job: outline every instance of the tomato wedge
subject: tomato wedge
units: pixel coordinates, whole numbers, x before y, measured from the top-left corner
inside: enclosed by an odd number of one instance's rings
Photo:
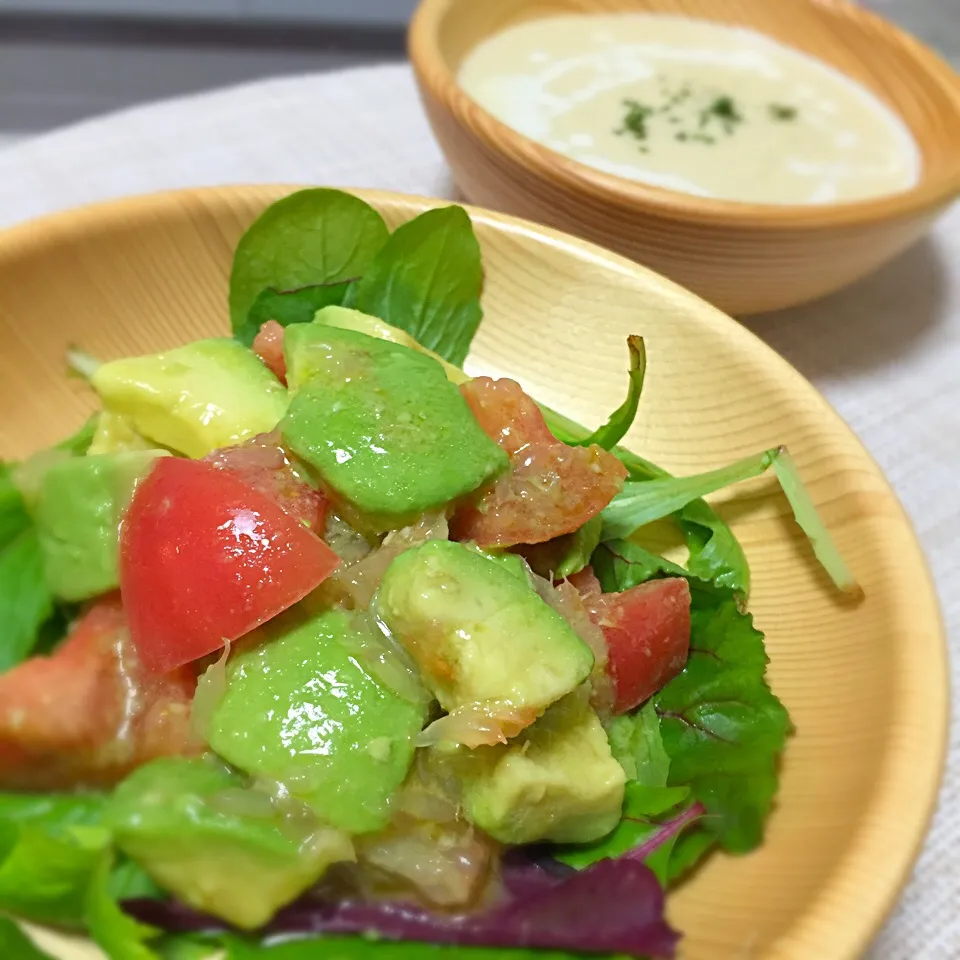
[[[287,513],[271,498],[235,476],[206,462],[163,457],[138,487],[121,528],[120,582],[133,642],[144,665],[151,671],[165,672],[223,647],[299,601],[333,571],[339,562],[337,555],[302,523]]]
[[[216,450],[202,460],[229,472],[248,485],[270,497],[287,513],[318,533],[322,534],[328,503],[327,498],[296,475],[281,441],[279,430],[256,436],[242,444]]]
[[[450,525],[455,539],[476,541],[480,546],[501,547],[540,543],[574,531],[601,511],[621,488],[627,471],[616,457],[599,447],[571,447],[554,438],[536,404],[513,380],[476,377],[459,388],[485,432],[501,446],[510,457],[510,469],[472,503],[458,509]]]
[[[281,382],[286,384],[286,367],[283,346],[285,329],[277,320],[267,320],[260,328],[252,343],[252,349]]]
[[[579,590],[590,617],[602,629],[608,648],[607,670],[614,686],[614,714],[624,713],[641,704],[683,670],[688,658],[691,628],[689,583],[681,577],[653,580],[633,587],[621,593],[601,593],[600,584],[588,568],[570,579]]]
[[[0,677],[0,786],[17,789],[68,789],[83,785],[110,785],[136,766],[160,756],[199,752],[201,746],[192,740],[189,728],[190,709],[197,676],[187,668],[158,677],[146,676],[131,645],[119,594],[99,601],[84,614],[52,656],[35,656]]]

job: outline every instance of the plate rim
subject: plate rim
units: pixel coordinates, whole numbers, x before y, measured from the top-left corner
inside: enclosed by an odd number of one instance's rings
[[[786,378],[816,406],[818,414],[833,421],[845,443],[881,485],[886,499],[895,506],[895,521],[913,555],[906,557],[915,608],[923,610],[920,619],[930,627],[930,650],[924,650],[924,680],[911,695],[909,706],[924,701],[926,714],[937,717],[936,728],[922,732],[937,741],[923,751],[914,751],[908,742],[893,744],[882,757],[886,765],[894,754],[923,756],[921,803],[914,807],[910,829],[898,818],[900,841],[896,861],[876,854],[875,828],[865,837],[862,823],[843,858],[838,860],[805,911],[773,941],[767,959],[805,956],[793,951],[824,941],[823,929],[842,923],[846,934],[832,955],[820,953],[819,960],[854,960],[870,945],[891,913],[908,882],[927,836],[943,785],[950,734],[950,696],[949,641],[934,578],[912,522],[886,475],[854,430],[806,377],[754,332],[677,283],[652,270],[593,243],[531,221],[447,198],[434,198],[388,190],[335,186],[376,206],[406,207],[413,212],[451,204],[463,207],[475,222],[570,252],[578,258],[637,280],[647,289],[654,287],[673,299],[693,321],[718,328],[734,342],[734,348],[781,378]],[[179,206],[181,215],[192,206],[236,215],[236,200],[255,206],[303,188],[320,185],[269,182],[179,188],[115,197],[41,215],[0,229],[0,260],[26,257],[56,240],[108,229],[115,222],[167,216]],[[871,872],[886,874],[882,884],[871,884],[871,896],[859,895],[854,908],[846,872],[861,873],[867,863]],[[897,784],[884,781],[872,792],[867,813],[873,813]],[[843,921],[831,915],[837,900],[844,901]]]

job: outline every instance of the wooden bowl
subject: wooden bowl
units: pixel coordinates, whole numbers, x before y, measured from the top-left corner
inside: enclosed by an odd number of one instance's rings
[[[479,0],[422,0],[409,29],[409,51],[429,120],[467,201],[535,220],[599,243],[670,277],[731,314],[742,315],[796,305],[832,292],[871,272],[916,241],[960,191],[960,79],[940,58],[913,38],[877,16],[844,0]],[[512,24],[552,14],[626,11],[673,13],[751,27],[832,65],[873,91],[904,119],[922,150],[923,168],[920,184],[901,194],[848,203],[817,206],[772,206],[708,199],[637,183],[592,169],[524,137],[488,114],[458,86],[456,78],[461,60],[478,42]]]
[[[785,754],[781,792],[763,848],[747,858],[715,856],[670,898],[670,917],[685,934],[683,956],[688,959],[749,957],[753,960],[837,960],[859,956],[892,905],[919,848],[937,793],[947,727],[945,643],[933,587],[918,545],[894,493],[854,435],[811,385],[755,336],[706,303],[643,267],[580,240],[484,210],[471,210],[486,266],[485,314],[467,369],[515,377],[544,402],[593,426],[621,402],[626,387],[625,336],[638,332],[648,340],[649,370],[640,417],[625,442],[680,474],[701,471],[780,443],[788,444],[828,524],[867,594],[859,605],[842,601],[821,575],[772,480],[759,479],[718,503],[745,546],[755,577],[750,607],[769,642],[771,684],[789,708],[798,729]],[[0,234],[0,390],[0,457],[21,457],[60,438],[80,424],[94,405],[89,390],[65,375],[64,350],[73,343],[104,359],[152,351],[228,331],[227,280],[233,249],[243,230],[266,205],[292,188],[261,186],[177,192],[127,200],[53,216]],[[441,202],[379,192],[359,191],[394,225]],[[89,948],[45,932],[44,943],[69,960],[97,955]]]

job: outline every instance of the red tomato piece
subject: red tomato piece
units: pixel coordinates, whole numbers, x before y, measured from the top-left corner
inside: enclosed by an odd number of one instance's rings
[[[460,386],[461,391],[485,432],[510,456],[510,470],[482,492],[477,500],[459,509],[450,524],[455,539],[475,541],[482,546],[501,547],[540,543],[574,531],[602,510],[620,489],[628,471],[615,456],[597,446],[571,447],[554,438],[536,404],[513,380],[478,377]]]
[[[33,657],[0,677],[0,786],[16,789],[68,789],[84,785],[107,785],[117,782],[133,768],[159,756],[199,753],[203,746],[192,739],[189,728],[190,708],[196,684],[195,674],[186,668],[159,677],[146,675],[132,645],[118,594],[96,602],[80,619],[53,655]]]
[[[608,648],[607,671],[614,685],[614,714],[624,713],[641,704],[683,670],[688,658],[691,628],[689,583],[682,577],[653,580],[633,587],[621,593],[601,593],[599,582],[588,567],[573,578],[591,618],[602,629]]]
[[[138,487],[122,526],[120,550],[121,589],[134,644],[144,665],[153,672],[165,672],[214,651],[245,634],[302,599],[334,570],[340,558],[322,541],[272,499],[231,474],[208,463],[176,458],[162,458]]]
[[[279,431],[261,434],[242,444],[214,451],[202,460],[226,471],[272,499],[288,514],[318,532],[322,532],[328,504],[327,497],[296,476],[281,441]]]
[[[283,347],[285,328],[275,320],[268,320],[261,327],[254,339],[252,346],[253,350],[282,383],[286,384],[286,368]]]

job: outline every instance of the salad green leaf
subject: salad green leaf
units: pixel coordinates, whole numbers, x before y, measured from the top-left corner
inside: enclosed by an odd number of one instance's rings
[[[73,434],[55,445],[53,449],[66,453],[72,456],[85,456],[94,438],[100,417],[99,411],[90,416],[80,428]]]
[[[576,960],[575,955],[554,951],[438,945],[409,941],[391,941],[371,938],[324,936],[321,942],[313,938],[295,940],[268,946],[251,940],[234,937],[225,938],[226,960],[314,960],[321,955],[318,951],[319,946],[324,960],[418,960]]]
[[[773,449],[749,457],[722,468],[705,473],[681,478],[664,477],[641,481],[628,481],[603,512],[604,523],[602,539],[607,540],[627,537],[643,526],[671,515],[692,501],[736,483],[761,475],[774,463],[779,450]]]
[[[0,552],[0,622],[3,626],[3,641],[0,645],[0,673],[19,663],[30,653],[40,638],[41,628],[54,612],[54,601],[44,578],[42,555],[36,531],[28,526]]]
[[[693,797],[703,803],[709,815],[701,822],[730,852],[741,853],[754,849],[761,842],[764,821],[770,809],[778,784],[777,761],[792,727],[787,712],[763,678],[768,660],[761,633],[754,627],[751,615],[741,612],[734,593],[715,589],[694,591],[691,612],[691,648],[686,668],[653,697],[665,749],[670,758],[669,784],[690,787]]]
[[[835,545],[801,480],[797,468],[785,447],[765,451],[710,472],[683,478],[658,477],[641,481],[629,481],[603,512],[604,524],[602,539],[615,539],[629,536],[644,525],[674,514],[706,495],[728,486],[760,475],[772,466],[799,525],[810,541],[816,557],[839,590],[857,596],[861,591]]]
[[[599,544],[602,527],[602,518],[598,515],[589,520],[575,532],[561,539],[567,540],[562,558],[554,574],[555,579],[562,579],[572,576],[585,568],[590,562],[590,558]]]
[[[595,444],[609,450],[616,446],[629,430],[637,414],[645,377],[647,361],[644,339],[638,336],[629,336],[627,342],[630,359],[629,370],[629,383],[628,394],[622,405],[611,415],[607,422],[586,437],[577,441],[576,445],[588,446]]]
[[[468,215],[461,207],[451,206],[428,211],[398,227],[353,289],[348,305],[379,318],[411,335],[424,347],[433,351],[452,364],[462,365],[482,316],[480,301],[483,278],[480,249]]]
[[[629,540],[610,540],[599,545],[592,555],[592,568],[605,592],[621,592],[652,579],[663,576],[680,576],[693,580],[699,580],[687,569]]]
[[[0,955],[7,960],[55,960],[51,956],[37,947],[33,942],[20,928],[16,922],[7,917],[0,917]]]
[[[157,936],[159,932],[137,921],[122,911],[111,889],[111,880],[113,861],[112,851],[108,849],[100,856],[87,885],[83,919],[90,936],[112,960],[157,960],[157,955],[144,941]]]
[[[0,462],[0,549],[4,548],[19,536],[31,523],[23,498],[14,480],[14,465]]]
[[[624,769],[628,779],[646,787],[666,787],[668,780],[670,759],[664,747],[660,729],[660,722],[652,703],[648,701],[645,705],[635,712],[614,717],[607,730],[610,746],[614,757]]]
[[[97,827],[72,826],[56,833],[32,824],[4,825],[2,831],[4,857],[0,867],[0,909],[37,921],[75,928],[85,927],[86,900],[91,879],[109,843],[109,834]]]
[[[268,206],[241,237],[235,252],[230,280],[230,312],[233,331],[246,337],[249,333],[248,315],[258,297],[267,288],[281,292],[346,281],[363,275],[388,239],[389,233],[381,215],[359,198],[338,190],[315,188],[296,192]]]
[[[690,872],[717,844],[717,837],[698,823],[674,837],[665,875],[666,886],[670,886]]]
[[[862,591],[828,532],[800,476],[794,460],[784,447],[774,462],[773,467],[785,496],[790,504],[797,523],[808,537],[816,557],[838,587],[844,592],[856,597],[862,596]]]
[[[261,326],[271,319],[285,327],[291,324],[312,321],[316,312],[326,306],[343,304],[353,281],[349,281],[310,286],[282,292],[272,288],[264,289],[255,300],[242,324],[234,328],[234,336],[248,347],[252,344]]]
[[[95,825],[99,823],[106,796],[98,793],[0,793],[0,824],[11,823],[29,823],[55,831],[75,825]]]
[[[602,526],[602,519],[598,513],[574,532],[537,544],[530,545],[523,548],[523,555],[534,571],[545,578],[559,580],[572,576],[585,568],[591,561],[591,556],[599,545]]]

